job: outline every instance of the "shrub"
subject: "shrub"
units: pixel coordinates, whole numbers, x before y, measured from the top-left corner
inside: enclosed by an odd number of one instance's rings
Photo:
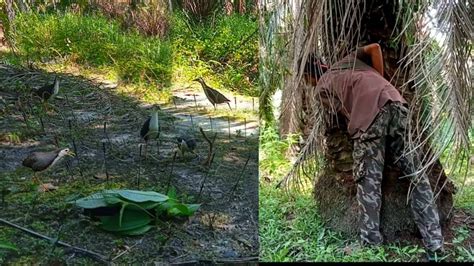
[[[258,63],[258,34],[256,34],[257,26],[256,19],[250,16],[236,14],[229,16],[222,15],[217,16],[215,20],[208,20],[198,24],[191,24],[183,13],[178,13],[173,16],[171,35],[172,44],[175,55],[175,65],[179,67],[185,66],[189,68],[186,78],[191,79],[196,76],[200,75],[205,76],[218,76],[220,84],[231,90],[250,95],[257,96],[258,92],[256,88],[258,73],[257,65]]]
[[[62,15],[24,13],[18,16],[16,23],[17,30],[15,37],[20,55],[31,60],[51,60],[58,56],[67,57],[75,62],[97,67],[108,66],[113,67],[121,78],[126,80],[168,83],[171,75],[171,52],[169,43],[156,38],[145,38],[135,31],[123,33],[118,22],[111,21],[102,16],[96,15],[82,16],[70,13]]]

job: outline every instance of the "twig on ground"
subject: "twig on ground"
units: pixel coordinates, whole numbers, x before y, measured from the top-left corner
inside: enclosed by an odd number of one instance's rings
[[[2,223],[20,230],[40,238],[45,239],[57,245],[69,248],[75,251],[75,252],[83,254],[98,261],[109,264],[109,259],[102,255],[93,251],[92,251],[77,247],[61,241],[56,241],[56,239],[46,236],[29,229],[0,218],[0,223]]]
[[[202,128],[203,127],[199,127],[200,131],[204,138],[209,144],[209,150],[207,158],[204,162],[203,165],[207,165],[209,168],[214,158],[214,143],[216,139],[217,135],[217,133],[214,133],[214,135],[212,138],[212,140],[207,137],[209,136],[207,136]]]

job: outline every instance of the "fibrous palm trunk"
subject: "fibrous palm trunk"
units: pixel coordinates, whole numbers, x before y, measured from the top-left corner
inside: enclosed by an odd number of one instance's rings
[[[328,128],[324,136],[326,145],[325,156],[327,164],[316,180],[314,185],[315,195],[321,216],[326,220],[328,226],[341,232],[353,235],[358,234],[358,204],[356,198],[356,186],[353,180],[352,165],[352,142],[345,130],[345,122],[342,117],[338,117],[339,125]],[[399,60],[406,54],[407,43],[402,39],[396,47],[386,45],[391,41],[393,28],[401,26],[396,24],[396,12],[400,10],[395,1],[381,1],[373,0],[357,7],[366,10],[361,12],[362,18],[360,37],[354,36],[348,45],[353,48],[374,42],[380,43],[384,52],[385,70],[393,85],[398,88],[406,81],[404,73],[395,74],[395,70],[399,67]],[[407,198],[409,183],[408,179],[397,179],[401,175],[400,170],[390,163],[394,161],[387,152],[382,190],[381,231],[387,241],[403,238],[411,238],[418,235]],[[438,195],[436,201],[440,215],[441,224],[444,225],[448,220],[453,204],[454,185],[447,179],[439,160],[427,172],[434,194]],[[420,103],[413,101],[413,88],[409,87],[402,93],[414,110],[421,108]],[[421,153],[431,153],[430,148],[426,145],[420,149]],[[342,31],[333,27],[333,35],[338,36]],[[350,29],[345,29],[347,35],[352,34]],[[408,65],[403,69],[409,69]],[[315,104],[310,102],[309,105]]]

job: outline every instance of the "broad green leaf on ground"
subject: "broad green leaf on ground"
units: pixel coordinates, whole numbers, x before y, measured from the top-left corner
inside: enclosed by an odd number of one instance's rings
[[[12,244],[7,242],[1,241],[0,242],[0,250],[4,249],[9,250],[17,251],[18,249]]]
[[[155,192],[151,191],[147,191],[127,190],[116,190],[113,192],[115,192],[125,199],[134,202],[144,202],[148,201],[157,202],[163,202],[167,200],[168,200],[168,196]]]
[[[200,206],[200,204],[186,204],[178,203],[174,201],[169,201],[165,203],[160,205],[159,208],[162,210],[166,210],[166,211],[169,215],[173,215],[190,216],[194,214]]]
[[[74,203],[79,207],[86,209],[93,209],[101,207],[105,207],[109,206],[109,205],[105,199],[104,195],[101,193],[97,193],[77,200],[72,203]]]
[[[83,198],[75,201],[74,202],[77,206],[83,208],[87,209],[91,209],[108,206],[122,202],[125,200],[136,203],[140,203],[139,205],[145,209],[149,209],[155,207],[152,203],[160,203],[168,200],[168,196],[156,192],[150,191],[122,190],[107,190]],[[145,203],[143,207],[141,203]]]
[[[126,208],[124,209],[121,221],[121,227],[120,224],[120,215],[118,212],[116,215],[109,217],[100,217],[102,224],[99,226],[106,231],[117,232],[121,231],[122,232],[134,229],[137,229],[144,226],[148,224],[152,221],[151,217],[143,211],[139,211]]]
[[[122,231],[118,231],[117,233],[121,235],[141,235],[145,233],[150,230],[153,226],[147,225],[146,225],[134,229]]]

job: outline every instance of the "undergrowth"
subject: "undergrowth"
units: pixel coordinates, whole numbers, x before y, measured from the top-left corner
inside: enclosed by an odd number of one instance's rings
[[[276,128],[270,126],[262,129],[260,137],[260,160],[259,211],[260,260],[276,262],[309,261],[340,262],[384,261],[397,262],[411,262],[422,261],[425,255],[423,247],[403,242],[390,244],[377,247],[360,247],[355,238],[349,238],[325,227],[324,223],[319,215],[317,207],[311,189],[300,192],[289,193],[275,187],[278,182],[290,168],[291,164],[285,155],[291,141],[280,139]],[[439,259],[453,261],[474,261],[474,250],[465,247],[465,243],[469,237],[469,230],[467,225],[454,229],[453,248],[448,251],[445,257]],[[472,186],[467,185],[464,193],[455,195],[457,208],[472,208]],[[458,186],[462,183],[460,176],[451,177]],[[473,182],[472,172],[468,179]]]
[[[35,62],[46,62],[53,61],[57,58],[63,58],[67,57],[70,62],[96,67],[109,67],[117,72],[118,76],[124,80],[131,81],[144,81],[162,84],[170,83],[172,58],[171,48],[168,41],[150,37],[146,38],[134,31],[122,32],[118,23],[99,15],[93,15],[81,16],[73,13],[55,14],[20,13],[15,21],[16,31],[14,36],[18,54],[21,58]]]
[[[52,65],[56,64],[75,65],[106,73],[128,83],[141,84],[150,88],[156,87],[161,90],[171,87],[171,83],[181,86],[200,76],[217,89],[230,91],[254,97],[258,96],[257,82],[258,74],[258,39],[256,18],[250,15],[217,15],[214,19],[196,23],[178,11],[168,17],[171,29],[168,35],[160,37],[153,36],[145,37],[134,27],[124,28],[120,19],[116,19],[99,12],[89,12],[81,14],[66,11],[62,12],[29,13],[19,13],[15,21],[16,32],[12,35],[17,48],[15,54],[3,55],[5,62],[17,64],[27,64],[31,63]]]
[[[258,96],[257,84],[258,70],[258,39],[256,18],[246,15],[234,14],[229,16],[219,15],[213,19],[194,24],[183,13],[176,13],[173,18],[171,33],[172,45],[174,53],[174,67],[175,79],[190,80],[200,76],[206,80],[210,79],[218,86],[215,88],[222,88],[242,94],[252,96]]]

